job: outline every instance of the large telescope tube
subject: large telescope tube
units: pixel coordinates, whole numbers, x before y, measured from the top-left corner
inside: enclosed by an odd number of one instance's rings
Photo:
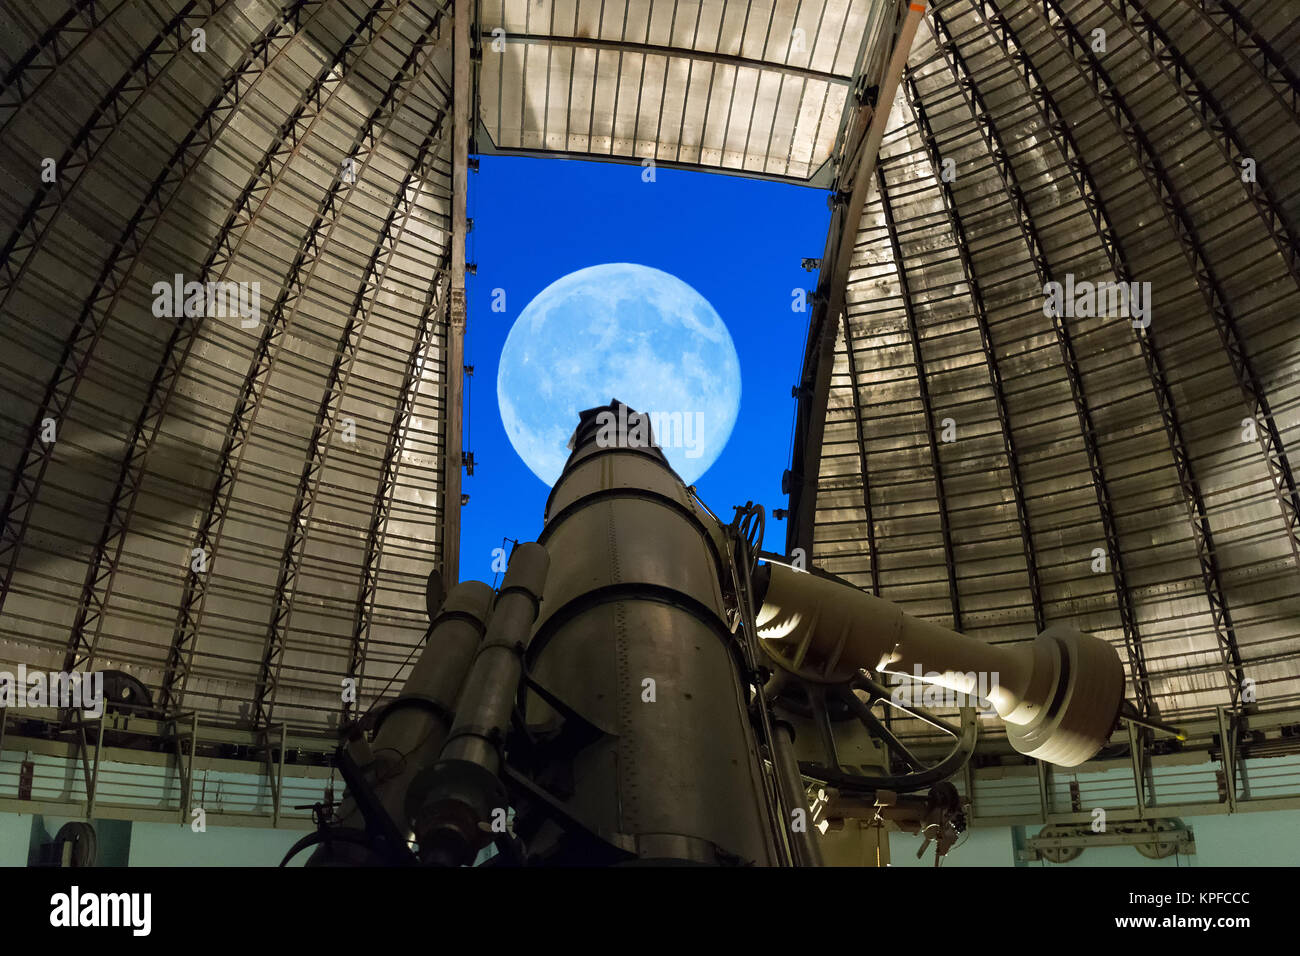
[[[804,675],[823,680],[848,680],[860,669],[911,676],[919,673],[924,681],[973,696],[981,675],[986,675],[987,698],[1005,722],[1008,738],[1017,752],[1054,764],[1074,767],[1093,757],[1108,739],[1117,722],[1124,692],[1124,672],[1116,650],[1100,638],[1058,624],[1048,627],[1034,642],[1011,647],[995,646],[905,614],[898,606],[838,581],[770,562],[757,570],[754,584],[762,603],[756,621],[760,637],[777,660],[793,661]]]
[[[542,608],[527,654],[530,671],[541,686],[607,734],[574,757],[569,810],[595,832],[644,861],[774,864],[758,763],[719,584],[720,530],[713,519],[701,513],[649,434],[649,421],[617,403],[583,412],[571,445],[573,451],[548,501],[545,528],[540,538],[552,558]],[[530,695],[525,719],[540,733],[558,725],[559,715],[535,695]]]

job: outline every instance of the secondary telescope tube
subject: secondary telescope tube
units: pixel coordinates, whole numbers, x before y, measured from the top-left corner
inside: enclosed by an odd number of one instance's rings
[[[770,562],[759,568],[754,577],[760,603],[756,622],[759,635],[775,660],[798,660],[799,669],[824,682],[847,681],[860,669],[906,675],[921,674],[921,680],[967,694],[975,692],[979,674],[997,676],[987,697],[1006,724],[1008,740],[1019,753],[1062,766],[1076,766],[1092,758],[1107,741],[1119,718],[1125,682],[1123,667],[1114,648],[1101,639],[1058,622],[1050,626],[1033,641],[1014,646],[996,646],[906,614],[899,606],[838,581]]]

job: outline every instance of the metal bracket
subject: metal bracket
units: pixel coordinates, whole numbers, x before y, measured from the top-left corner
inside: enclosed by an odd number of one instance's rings
[[[271,787],[273,800],[272,815],[272,827],[278,827],[281,810],[283,774],[287,739],[287,724],[281,723],[280,728],[280,737],[278,761],[273,766],[272,757],[273,750],[270,740],[270,727],[262,731],[262,736],[268,779]]]
[[[178,801],[178,821],[183,824],[191,814],[193,785],[193,775],[197,754],[198,730],[198,711],[190,713],[191,725],[188,735],[182,733],[179,729],[178,722],[185,714],[174,715],[168,722],[170,734],[174,737],[176,748],[178,781],[181,789]],[[188,761],[185,760],[184,742],[187,735],[190,743]]]
[[[1052,862],[1069,862],[1089,847],[1118,846],[1131,846],[1150,858],[1161,858],[1175,854],[1191,855],[1195,853],[1194,833],[1177,820],[1151,819],[1140,823],[1112,825],[1105,832],[1093,833],[1085,826],[1077,827],[1047,826],[1038,835],[1028,838],[1023,856],[1029,860],[1045,859]]]
[[[566,804],[507,763],[502,766],[502,774],[508,783],[513,785],[546,807],[550,816],[566,833],[582,840],[594,842],[605,848],[617,859],[635,860],[635,853],[613,841],[618,836],[607,837],[593,830],[570,811]]]
[[[406,841],[376,797],[365,776],[363,769],[358,765],[349,752],[346,744],[341,744],[336,754],[335,764],[345,782],[348,794],[360,811],[366,824],[365,831],[373,847],[387,862],[399,865],[413,865],[416,859],[408,850]]]
[[[1236,789],[1237,773],[1236,748],[1236,727],[1233,714],[1229,713],[1226,707],[1216,707],[1219,728],[1221,773],[1223,779],[1225,800],[1229,814],[1237,811],[1237,793]]]
[[[618,737],[616,733],[599,725],[576,710],[541,684],[532,676],[531,671],[526,668],[522,670],[521,691],[519,696],[518,709],[522,721],[523,705],[523,688],[529,689],[565,718],[566,729],[560,733],[578,746],[574,747],[575,752],[603,737]],[[576,734],[566,728],[571,725],[577,730]]]

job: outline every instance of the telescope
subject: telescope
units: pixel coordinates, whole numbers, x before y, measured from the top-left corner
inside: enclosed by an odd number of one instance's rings
[[[339,812],[289,853],[315,846],[309,865],[822,865],[831,838],[827,807],[854,806],[866,818],[938,839],[941,853],[964,826],[960,798],[950,781],[973,755],[983,709],[1001,719],[1011,746],[1027,757],[1069,767],[1094,757],[1116,727],[1124,700],[1124,673],[1115,649],[1101,639],[1056,622],[1031,642],[998,646],[910,616],[897,606],[792,559],[762,552],[763,510],[749,502],[726,525],[681,481],[654,440],[647,417],[614,400],[581,413],[564,470],[550,493],[539,539],[515,546],[499,591],[474,580],[431,590],[431,622],[422,651],[398,697],[384,707],[367,733],[351,727],[336,760],[349,788]],[[891,710],[951,739],[951,749],[931,763],[889,727]],[[957,723],[900,698],[898,681],[906,677],[961,701]]]

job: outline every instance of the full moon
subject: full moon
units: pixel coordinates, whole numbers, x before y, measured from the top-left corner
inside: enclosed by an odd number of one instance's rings
[[[739,407],[741,383],[738,357],[729,332],[717,312],[693,287],[665,272],[638,264],[613,263],[588,267],[566,275],[542,290],[519,315],[503,347],[497,381],[497,394],[502,421],[513,447],[534,474],[549,486],[557,480],[569,453],[567,445],[581,411],[618,399],[637,411],[651,413],[656,438],[670,463],[686,484],[693,484],[716,460],[733,430]]]

